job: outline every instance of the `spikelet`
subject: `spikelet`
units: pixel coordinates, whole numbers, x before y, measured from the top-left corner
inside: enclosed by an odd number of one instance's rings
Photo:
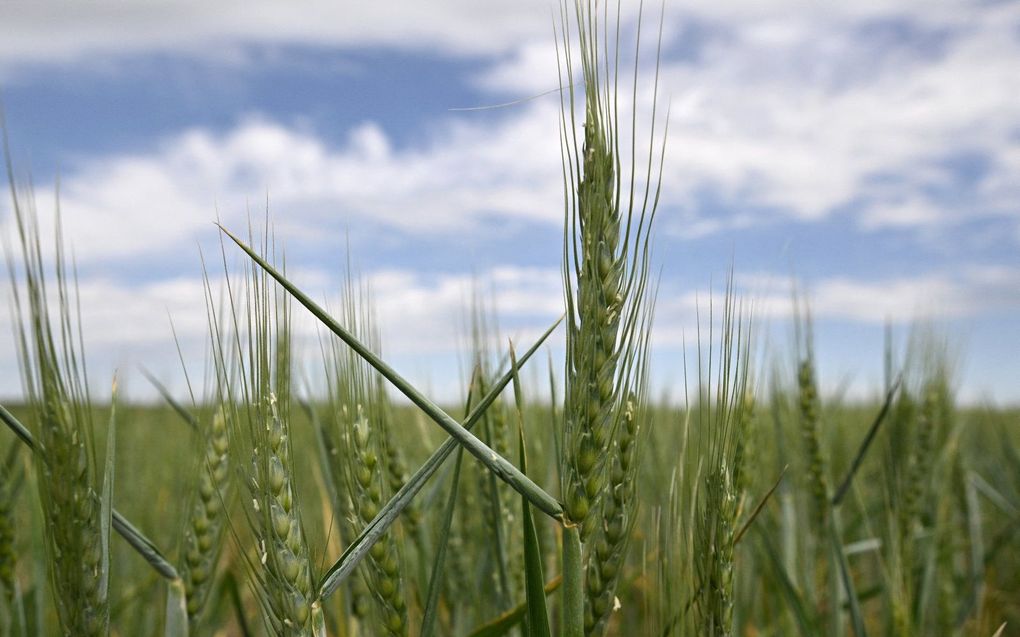
[[[381,421],[371,422],[364,406],[358,406],[348,417],[347,435],[350,473],[348,480],[349,493],[355,526],[359,532],[376,516],[388,497],[389,482],[384,464],[385,449],[381,434]],[[379,627],[381,633],[394,636],[406,635],[408,626],[406,604],[403,594],[401,559],[392,534],[388,533],[373,545],[360,572],[375,603],[376,619],[367,623]]]
[[[357,534],[347,488],[347,464],[344,460],[345,446],[343,442],[344,434],[336,429],[331,419],[325,420],[320,419],[314,408],[306,400],[301,403],[315,428],[321,456],[320,460],[333,509],[332,514],[341,543],[347,545],[354,540]],[[345,583],[346,607],[349,617],[358,621],[366,621],[371,609],[370,594],[362,577],[347,578]]]
[[[691,613],[700,634],[722,637],[733,636],[735,548],[738,525],[747,479],[747,446],[753,423],[754,398],[749,371],[751,356],[750,317],[745,315],[733,292],[732,280],[727,292],[717,362],[711,346],[707,363],[699,360],[699,369],[717,370],[717,378],[701,377],[699,381],[698,404],[696,409],[698,436],[705,438],[690,450],[697,455],[699,477],[687,485],[690,515],[694,518],[689,556],[693,561],[693,579],[689,580]]]
[[[735,543],[738,523],[749,478],[747,467],[748,461],[746,451],[754,426],[754,397],[752,391],[745,391],[743,399],[734,418],[734,429],[730,438],[731,455],[728,467],[724,461],[722,468],[709,477],[707,487],[708,501],[718,505],[713,534],[715,549],[713,575],[709,579],[704,590],[709,599],[704,605],[708,610],[708,617],[705,622],[707,632],[718,637],[727,637],[734,634],[733,619],[735,603],[734,579],[735,565]]]
[[[645,365],[652,301],[646,293],[649,234],[658,200],[653,151],[649,148],[643,195],[638,191],[634,153],[628,170],[621,164],[616,90],[618,53],[599,40],[605,33],[598,27],[600,7],[593,1],[577,0],[574,4],[583,94],[583,131],[579,148],[575,113],[574,72],[564,8],[564,70],[561,127],[566,204],[563,270],[567,330],[564,409],[559,447],[560,487],[567,527],[577,527],[564,542],[564,603],[570,603],[569,634],[601,634],[616,603],[615,589],[625,561],[627,543],[634,520],[636,498],[631,471],[640,431],[638,402],[645,392]],[[653,108],[651,138],[655,139],[655,112]],[[577,555],[584,574],[575,572]]]
[[[205,607],[215,576],[215,571],[222,550],[226,515],[224,507],[229,498],[229,443],[228,428],[224,412],[221,408],[216,413],[207,429],[195,493],[192,499],[191,511],[184,531],[183,562],[179,570],[184,583],[189,623],[192,627],[196,626]]]
[[[293,481],[293,457],[290,445],[289,424],[281,412],[274,394],[263,397],[262,420],[254,424],[264,433],[255,437],[261,444],[252,451],[252,471],[249,482],[250,494],[255,509],[253,518],[257,523],[254,528],[260,553],[259,560],[263,568],[264,595],[263,600],[270,624],[278,635],[311,635],[313,592],[309,561],[309,553],[303,525],[299,513]]]
[[[604,484],[604,459],[611,440],[611,430],[616,404],[616,369],[620,353],[617,347],[621,314],[624,305],[623,284],[625,262],[617,250],[620,240],[620,214],[616,205],[614,160],[608,135],[600,118],[602,105],[596,102],[596,93],[591,91],[588,98],[584,135],[582,179],[578,187],[577,212],[580,234],[575,247],[579,261],[576,272],[577,292],[576,316],[570,315],[568,343],[568,381],[564,447],[569,455],[564,490],[568,517],[581,526],[581,539],[586,539],[595,527],[597,518],[593,513]]]
[[[924,491],[928,484],[933,470],[936,440],[945,411],[941,404],[943,395],[938,380],[933,378],[928,380],[922,390],[921,405],[917,413],[915,423],[916,429],[903,501],[901,532],[901,541],[909,542],[914,527],[920,520]]]
[[[604,498],[602,511],[603,523],[596,527],[591,540],[592,546],[587,564],[584,628],[587,635],[600,635],[604,633],[610,615],[613,610],[617,584],[623,568],[631,529],[636,520],[637,453],[640,421],[636,396],[631,395],[621,418],[620,428],[612,453],[608,497]]]
[[[731,478],[734,490],[742,505],[745,496],[751,483],[751,474],[754,467],[750,466],[753,459],[748,453],[748,449],[754,449],[757,435],[756,424],[756,401],[753,392],[746,390],[741,407],[733,442],[734,446]]]

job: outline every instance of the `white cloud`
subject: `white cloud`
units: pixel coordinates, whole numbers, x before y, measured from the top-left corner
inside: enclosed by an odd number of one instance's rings
[[[1020,80],[1017,4],[913,4],[879,1],[820,9],[816,2],[687,3],[667,9],[676,18],[666,27],[667,51],[690,46],[692,53],[663,61],[663,98],[673,103],[664,199],[674,217],[660,216],[660,227],[688,239],[777,219],[820,220],[856,205],[861,229],[920,228],[963,223],[979,216],[1017,219],[1020,196],[1020,104],[1014,96]],[[82,158],[62,176],[61,199],[66,228],[82,266],[176,254],[192,263],[195,241],[215,235],[210,223],[217,212],[229,227],[244,227],[247,206],[259,212],[268,193],[273,217],[292,250],[338,238],[344,225],[370,224],[405,233],[468,237],[483,224],[526,219],[559,231],[562,212],[556,97],[549,96],[494,113],[449,115],[443,122],[428,122],[423,142],[405,146],[378,122],[364,122],[340,141],[323,139],[313,130],[250,114],[226,131],[197,127],[168,136],[151,150]],[[300,11],[274,3],[65,3],[62,7],[4,4],[0,10],[7,37],[0,39],[0,74],[31,68],[31,63],[79,63],[85,58],[110,59],[153,51],[245,61],[245,45],[300,44],[428,49],[458,55],[490,55],[491,67],[472,80],[498,98],[535,96],[557,82],[548,2],[438,2],[307,6]],[[962,318],[1017,309],[1020,275],[1013,267],[970,267],[949,274],[943,269],[871,280],[851,275],[815,280],[808,289],[816,317],[871,325],[922,318]],[[165,374],[177,368],[164,317],[168,305],[197,356],[205,324],[200,282],[186,277],[138,284],[91,278],[82,281],[87,337],[107,360],[159,361]],[[392,270],[373,273],[386,348],[403,361],[455,352],[460,341],[472,276]],[[516,329],[535,335],[561,306],[558,271],[508,267],[482,276]],[[657,342],[675,346],[693,326],[694,293],[682,290],[660,302]],[[964,150],[987,159],[987,171],[970,190],[960,191],[942,160]],[[762,316],[789,317],[789,294],[772,284],[755,297]],[[892,33],[876,41],[864,17],[898,19],[922,35]],[[706,191],[735,212],[724,217],[702,209]],[[647,114],[651,97],[644,81],[637,109]],[[335,279],[324,273],[302,275],[324,287]],[[52,209],[52,195],[43,194],[39,209]],[[932,191],[956,193],[956,199],[931,196]]]
[[[930,272],[907,276],[866,279],[844,276],[824,277],[799,286],[799,292],[814,317],[878,325],[888,321],[905,325],[920,320],[941,321],[1006,313],[1014,314],[1020,310],[1020,269],[1014,267],[973,265],[950,272]],[[756,314],[763,317],[789,318],[793,316],[793,294],[790,278],[766,273],[743,273],[735,279],[754,304]]]
[[[474,275],[457,273],[431,275],[409,270],[382,270],[364,273],[371,290],[385,357],[420,384],[437,377],[451,388],[456,387],[456,369],[436,369],[436,361],[447,366],[466,353],[469,318],[475,290],[499,314],[504,338],[512,336],[519,346],[528,347],[562,312],[559,269],[524,268],[506,264]],[[114,369],[128,382],[129,395],[152,397],[154,392],[136,374],[138,366],[146,366],[179,392],[185,388],[170,324],[171,320],[193,381],[200,384],[206,360],[207,320],[204,286],[202,279],[180,277],[139,284],[99,277],[81,280],[79,287],[82,324],[90,374],[100,396],[105,394]],[[337,307],[340,274],[305,268],[288,274],[314,298],[327,298],[326,307]],[[322,369],[313,358],[319,355],[318,337],[325,332],[308,312],[296,305],[293,312],[295,334],[309,370]],[[0,339],[0,359],[9,362],[0,369],[0,396],[17,395],[20,385],[13,339]],[[13,334],[10,313],[0,314],[0,333]],[[9,284],[0,285],[0,298],[10,298]],[[221,289],[223,278],[213,276],[212,289]]]
[[[858,208],[863,229],[959,224],[982,214],[1018,218],[1020,145],[1015,128],[1020,111],[1012,86],[1020,86],[1020,42],[1012,27],[1018,12],[1012,5],[992,5],[967,12],[949,8],[901,17],[922,35],[873,41],[857,12],[782,14],[777,9],[725,16],[693,4],[676,11],[668,46],[682,46],[691,38],[698,62],[665,59],[662,94],[674,104],[666,162],[664,201],[677,216],[663,220],[672,234],[690,238],[777,218],[821,220],[848,206]],[[486,220],[524,219],[559,225],[562,212],[557,124],[559,100],[552,95],[490,115],[460,113],[427,125],[426,142],[410,147],[396,145],[379,123],[365,122],[340,143],[321,139],[313,130],[249,116],[226,133],[197,128],[166,138],[153,152],[85,158],[63,177],[61,200],[81,259],[175,251],[192,244],[218,211],[228,223],[243,220],[248,204],[259,210],[267,193],[279,224],[314,241],[323,228],[370,222],[412,233],[461,233]],[[505,52],[476,82],[503,95],[531,96],[555,86],[557,65],[546,11],[495,2],[490,13],[451,2],[438,4],[438,16],[420,23],[418,9],[399,10],[389,28],[400,34],[404,22],[440,40],[455,37],[436,25],[476,20],[498,30],[499,15],[542,13],[543,29],[483,41]],[[113,28],[122,12],[143,25],[176,18],[164,9],[114,5],[103,11],[70,7],[50,24],[31,8],[7,8],[25,28],[74,33]],[[988,168],[965,201],[943,202],[929,191],[953,188],[954,174],[938,163],[962,150],[987,158]],[[190,37],[200,38],[227,28],[234,5],[216,11],[186,3],[177,12],[199,19]],[[277,15],[270,5],[259,5],[232,27],[237,38],[266,39],[261,25]],[[352,21],[382,24],[371,8],[365,15],[322,27],[321,37],[343,42]],[[643,77],[637,112],[650,113],[649,77]],[[725,217],[705,209],[705,194],[730,210]],[[860,11],[898,15],[893,6],[875,3]],[[280,18],[284,25],[318,15],[313,11],[303,17]],[[707,32],[702,43],[690,29]]]
[[[533,337],[554,321],[563,310],[559,270],[555,269],[502,266],[476,275],[464,274],[448,274],[427,276],[407,270],[385,270],[372,273],[369,278],[373,293],[373,305],[378,311],[379,322],[385,338],[383,347],[403,355],[450,352],[466,344],[464,340],[469,331],[468,318],[470,314],[473,290],[476,286],[482,297],[492,304],[509,333],[504,335]]]
[[[556,63],[557,55],[557,43],[550,38],[526,41],[515,48],[510,55],[498,60],[475,78],[475,82],[479,87],[495,93],[512,94],[528,97],[559,88],[560,79]]]
[[[867,230],[876,230],[886,228],[905,227],[929,225],[936,222],[941,218],[939,212],[931,203],[923,201],[917,198],[912,198],[905,201],[891,201],[875,205],[864,211],[860,220],[863,228]]]
[[[562,312],[563,302],[559,269],[521,267],[507,264],[477,273],[429,273],[404,269],[384,269],[363,273],[371,286],[384,357],[416,384],[437,392],[442,401],[458,398],[461,364],[470,348],[468,322],[476,290],[497,313],[503,338],[512,337],[520,349],[530,345]],[[194,382],[201,386],[206,354],[206,305],[201,279],[178,277],[137,284],[99,277],[81,280],[80,293],[83,325],[92,381],[102,397],[116,368],[131,398],[154,397],[154,392],[136,372],[140,364],[150,369],[180,395],[185,389],[170,328],[170,316]],[[1020,268],[1000,266],[974,266],[956,272],[870,280],[847,277],[820,278],[802,288],[815,319],[823,325],[838,321],[875,328],[887,320],[905,326],[920,320],[967,320],[983,316],[1014,316],[1020,308]],[[659,382],[682,373],[679,347],[696,343],[700,313],[701,337],[707,335],[710,302],[718,322],[722,309],[721,290],[695,291],[667,282],[659,292],[653,343],[657,355]],[[736,276],[737,289],[746,307],[751,307],[757,322],[781,327],[793,316],[788,278],[767,273],[744,273]],[[294,307],[295,330],[305,367],[315,374],[320,368],[318,339],[324,332],[303,308]],[[313,268],[291,271],[292,278],[314,298],[327,298],[326,308],[336,308],[340,274]],[[16,364],[0,367],[0,396],[16,395],[19,382]],[[0,340],[0,360],[16,361],[11,339]],[[556,351],[563,351],[563,328],[548,342]],[[11,334],[10,315],[0,315],[0,332]],[[0,286],[0,295],[7,299],[10,289]],[[214,276],[214,289],[222,283]],[[505,347],[505,339],[493,345]]]
[[[941,221],[966,222],[968,215],[921,213],[921,207],[941,207],[939,199],[920,201],[926,187],[943,185],[954,177],[937,163],[961,151],[986,154],[992,166],[970,205],[956,205],[985,214],[1017,214],[1016,202],[1020,187],[1009,177],[1017,151],[1016,126],[1020,112],[1011,87],[1020,86],[1020,43],[1014,29],[1016,9],[1012,7],[987,9],[979,14],[930,24],[922,17],[910,16],[936,40],[944,37],[943,52],[924,52],[921,44],[870,42],[859,24],[789,19],[783,23],[782,36],[763,36],[757,23],[734,28],[730,39],[706,55],[704,64],[671,64],[666,71],[667,84],[681,95],[682,111],[673,118],[667,167],[672,190],[691,193],[700,185],[709,185],[738,205],[764,206],[804,220],[825,218],[843,205],[864,205],[863,224],[872,225],[880,211],[868,211],[866,206],[898,207],[897,222],[919,226]],[[909,211],[901,203],[906,196],[916,198]],[[686,200],[687,208],[696,207],[695,200]]]
[[[252,117],[222,135],[196,128],[166,140],[153,153],[85,158],[61,180],[60,199],[66,230],[82,262],[190,251],[199,238],[211,236],[211,222],[218,216],[230,227],[244,227],[248,209],[261,210],[267,194],[277,227],[286,235],[302,241],[334,241],[343,227],[352,224],[377,224],[413,233],[467,236],[486,219],[522,219],[560,225],[562,217],[562,187],[557,132],[557,110],[550,104],[536,104],[495,125],[470,119],[439,127],[425,146],[394,149],[385,131],[370,121],[351,131],[344,145],[332,147],[311,132]],[[54,208],[53,194],[45,191],[37,195],[41,211]]]
[[[4,39],[0,39],[0,68],[11,70],[32,63],[61,63],[150,52],[181,53],[230,61],[245,57],[238,47],[249,44],[287,44],[344,47],[377,46],[410,49],[426,48],[453,54],[503,54],[526,40],[551,40],[553,17],[558,19],[560,4],[557,0],[441,0],[425,3],[414,0],[394,0],[384,3],[305,2],[298,7],[269,0],[213,2],[194,1],[131,3],[101,0],[84,3],[71,0],[54,0],[44,3],[5,3],[0,6],[0,19],[6,27]],[[780,17],[799,14],[820,20],[831,16],[865,16],[903,12],[903,4],[894,0],[872,0],[821,7],[807,0],[738,1],[722,3],[704,0],[669,3],[666,16],[696,14],[729,21],[754,20],[757,39],[781,44],[792,37],[788,23]],[[922,2],[912,5],[913,10],[927,16],[962,15],[974,10],[969,2]],[[623,2],[624,21],[632,21],[638,12],[638,2]],[[647,20],[656,21],[659,7],[645,6]]]
[[[345,47],[376,46],[399,48],[426,48],[456,54],[498,52],[535,33],[551,33],[548,0],[480,3],[469,0],[446,0],[439,2],[394,1],[383,3],[307,2],[298,7],[269,1],[208,3],[192,1],[155,3],[89,2],[5,3],[0,9],[0,19],[5,25],[5,37],[0,40],[0,69],[15,70],[26,64],[79,62],[85,59],[155,52],[180,53],[232,62],[244,56],[237,48],[247,44],[315,45]]]
[[[892,225],[908,228],[953,226],[984,216],[1020,220],[1020,183],[1015,178],[1020,163],[1020,104],[1013,95],[1020,84],[1020,41],[1015,30],[1020,11],[1015,4],[912,6],[871,4],[859,10],[836,9],[784,12],[778,3],[767,3],[745,14],[718,12],[692,4],[676,9],[667,30],[660,99],[673,103],[665,175],[665,201],[681,208],[688,227],[673,234],[691,237],[772,218],[817,221],[851,210],[866,231]],[[540,38],[523,44],[476,80],[481,87],[523,97],[540,94],[557,84],[554,43]],[[966,153],[988,166],[971,184],[958,184],[959,176],[946,162]],[[638,114],[651,112],[651,69],[645,67],[638,92]],[[724,206],[735,219],[706,218],[705,195]],[[625,108],[620,121],[629,122],[630,111]]]

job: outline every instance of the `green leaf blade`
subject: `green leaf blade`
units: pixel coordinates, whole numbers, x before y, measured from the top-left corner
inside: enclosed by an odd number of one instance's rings
[[[524,545],[525,583],[527,610],[527,626],[531,637],[551,637],[546,603],[544,576],[540,543],[530,504],[526,498],[522,497],[522,518]],[[515,353],[511,342],[510,351],[516,409],[518,420],[519,463],[522,472],[527,473],[527,459],[523,423],[522,396]]]
[[[420,633],[422,637],[430,637],[435,634],[435,627],[438,609],[440,592],[442,587],[442,580],[449,537],[458,494],[463,453],[462,447],[458,451],[449,495],[443,519],[440,541],[433,563],[433,569],[430,577],[428,595]]]
[[[319,584],[320,596],[324,599],[331,595],[353,571],[374,544],[388,529],[457,446],[459,442],[449,437],[405,483],[352,543],[322,577]],[[463,427],[469,430],[479,422],[483,413],[495,400],[512,379],[512,371],[508,371],[492,387],[465,419]],[[560,323],[560,318],[539,338],[520,360],[521,365],[535,353]]]
[[[332,332],[342,340],[442,428],[497,476],[530,500],[537,508],[553,518],[562,518],[563,508],[557,500],[523,474],[511,463],[490,448],[412,385],[366,346],[353,334],[341,325],[323,309],[255,251],[221,225],[221,230],[243,250],[253,261],[282,286]]]

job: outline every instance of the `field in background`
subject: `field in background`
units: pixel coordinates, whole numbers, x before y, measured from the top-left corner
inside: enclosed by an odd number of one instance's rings
[[[953,433],[943,432],[935,446],[932,474],[924,476],[915,541],[919,551],[927,556],[935,545],[943,547],[917,566],[921,580],[932,580],[923,634],[992,635],[1002,622],[1020,627],[1020,495],[1020,412],[975,409],[953,411]],[[757,408],[753,433],[747,443],[748,482],[745,511],[764,496],[787,466],[782,482],[737,547],[734,564],[736,635],[798,635],[798,611],[822,617],[830,601],[803,576],[825,560],[810,560],[809,506],[811,491],[793,394]],[[655,634],[688,600],[664,594],[661,551],[674,480],[693,480],[692,448],[697,447],[698,412],[659,407],[652,411],[651,439],[640,472],[640,511],[619,592],[620,608],[612,620],[611,634]],[[116,507],[174,557],[196,473],[196,437],[180,416],[169,408],[124,405],[118,411]],[[871,634],[889,634],[888,550],[880,545],[890,519],[888,456],[913,433],[895,429],[895,408],[863,465],[842,512],[847,558]],[[453,529],[439,634],[466,634],[508,609],[500,600],[496,556],[487,530],[485,470],[468,458]],[[26,472],[28,483],[13,504],[15,576],[24,595],[33,634],[56,634],[57,629],[38,531],[41,521],[27,452],[21,450],[15,472]],[[112,542],[111,629],[121,635],[160,635],[166,591],[164,582],[117,537]],[[295,410],[292,430],[297,468],[295,478],[314,564],[330,564],[339,554],[336,520],[331,518],[313,425],[301,410]],[[452,461],[425,489],[416,506],[421,538],[410,538],[407,523],[400,524],[400,542],[407,564],[405,586],[413,626],[417,624],[427,589],[431,555],[418,552],[437,543],[439,516],[419,513],[439,508],[449,486]],[[259,626],[258,609],[245,584],[246,573],[229,541],[207,621],[211,634],[241,635],[238,614],[246,615],[249,626]],[[827,474],[832,482],[843,476],[880,405],[828,405],[822,411],[824,452],[832,462]],[[408,467],[417,467],[445,436],[412,407],[394,407],[394,435]],[[525,408],[530,474],[554,490],[552,408],[537,404]],[[350,599],[346,589],[326,606],[330,634],[350,634],[355,624],[340,620]],[[555,524],[539,519],[539,529],[549,574],[558,573]],[[520,502],[506,501],[508,530]],[[960,629],[949,634],[934,630],[940,620]],[[12,444],[13,435],[0,430],[2,449]],[[105,427],[100,426],[97,447],[105,448]],[[106,423],[107,411],[97,408],[96,423]],[[330,418],[324,405],[314,407],[320,418]],[[686,454],[684,444],[686,422],[691,424]],[[673,474],[676,463],[686,466],[687,473]],[[234,586],[240,595],[240,606],[230,597]],[[775,559],[791,567],[782,575]],[[692,565],[678,562],[670,566],[680,571]],[[515,583],[514,604],[523,601]],[[244,523],[235,508],[233,523]],[[194,412],[207,420],[209,409]]]

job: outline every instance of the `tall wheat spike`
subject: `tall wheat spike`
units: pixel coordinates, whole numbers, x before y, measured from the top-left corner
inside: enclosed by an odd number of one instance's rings
[[[341,493],[351,517],[347,522],[354,537],[373,519],[392,494],[403,485],[403,472],[393,446],[389,408],[381,377],[351,349],[334,339],[325,350],[332,409],[338,420],[339,436],[346,461],[343,468],[344,478]],[[407,607],[404,597],[402,557],[394,533],[390,531],[374,544],[359,571],[364,587],[351,586],[358,599],[363,589],[373,602],[373,614],[362,605],[358,610],[363,616],[363,627],[374,626],[381,635],[404,636],[408,630]],[[349,276],[343,295],[344,316],[346,324],[378,352],[380,339],[372,326],[369,291]]]
[[[241,298],[228,288],[230,332],[214,331],[215,351],[222,404],[230,434],[229,446],[246,491],[243,501],[246,522],[255,545],[254,554],[243,552],[251,588],[259,604],[266,627],[272,634],[288,637],[307,637],[323,633],[321,608],[314,585],[305,530],[297,496],[294,452],[291,439],[291,337],[288,298],[262,270],[247,270]],[[219,325],[207,286],[211,325]],[[268,254],[271,246],[268,235],[261,249]],[[235,539],[242,539],[235,529]]]
[[[822,537],[825,530],[829,512],[828,466],[822,444],[821,419],[821,401],[818,390],[813,343],[812,319],[808,310],[802,318],[798,309],[795,326],[797,337],[798,354],[797,369],[798,411],[801,434],[807,466],[806,478],[808,490],[811,496],[811,507],[813,527],[817,537]]]
[[[566,211],[563,265],[567,311],[566,399],[562,448],[565,454],[561,485],[569,521],[580,525],[582,538],[587,538],[598,523],[598,500],[605,484],[608,453],[638,365],[641,335],[638,330],[650,306],[646,294],[649,231],[658,199],[657,186],[650,177],[654,163],[650,149],[644,196],[635,191],[634,154],[632,145],[629,187],[622,182],[615,80],[617,71],[600,46],[596,3],[578,1],[575,6],[584,96],[583,142],[578,143],[574,115],[575,108],[573,82],[565,82],[562,125],[563,153],[566,193]],[[569,81],[573,69],[568,40],[565,44],[565,70]]]
[[[595,538],[595,550],[585,550],[584,632],[589,635],[604,632],[633,516],[632,464],[644,394],[644,363],[651,308],[647,290],[649,234],[658,201],[658,182],[653,176],[655,165],[655,111],[653,105],[651,134],[643,190],[637,184],[636,124],[631,116],[629,170],[623,166],[620,149],[620,117],[617,98],[620,25],[617,13],[615,29],[611,30],[607,5],[578,0],[574,5],[581,74],[575,80],[566,6],[564,10],[563,79],[561,130],[566,204],[563,272],[567,320],[566,391],[561,448],[561,489],[568,525],[577,525],[582,543]],[[574,84],[578,79],[584,86],[582,139],[578,141]],[[638,70],[635,60],[633,95],[636,103]],[[572,590],[569,579],[565,594]]]
[[[17,341],[25,391],[35,425],[38,446],[35,465],[42,504],[49,571],[62,632],[77,637],[105,636],[109,631],[108,562],[109,519],[105,519],[94,444],[93,413],[84,363],[80,320],[72,317],[78,313],[76,295],[72,295],[69,280],[76,275],[66,265],[59,210],[57,216],[52,274],[56,279],[56,286],[47,281],[50,270],[44,257],[39,234],[38,219],[31,193],[19,193],[8,154],[7,169],[25,281],[19,281],[12,251],[5,236],[5,252],[11,280],[14,316],[18,324]],[[51,312],[51,303],[56,303],[56,312]]]
[[[753,406],[753,394],[750,383],[751,346],[749,320],[734,295],[731,283],[727,290],[717,355],[713,353],[714,329],[712,311],[709,318],[708,361],[699,360],[698,424],[696,453],[700,477],[693,484],[690,507],[694,518],[691,524],[693,532],[692,552],[694,577],[691,595],[692,617],[701,633],[715,637],[728,637],[734,634],[735,577],[735,550],[746,469],[746,438],[749,433]]]

